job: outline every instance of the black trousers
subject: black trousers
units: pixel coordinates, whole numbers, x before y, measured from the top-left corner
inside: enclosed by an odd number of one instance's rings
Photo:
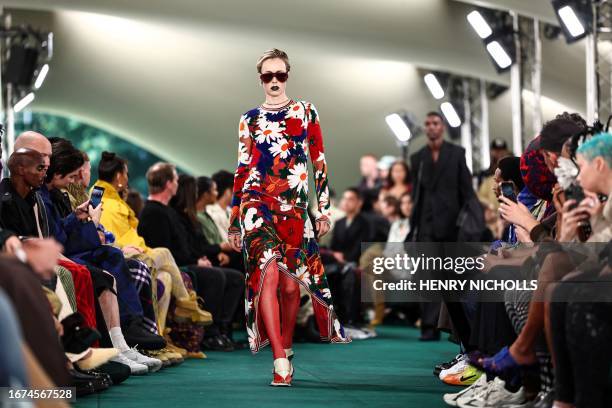
[[[239,305],[243,304],[245,285],[245,280],[244,276],[240,271],[233,269],[221,267],[213,267],[207,268],[195,266],[188,266],[194,281],[194,286],[197,294],[204,299],[205,307],[213,316],[213,324],[206,329],[205,337],[211,337],[220,334],[220,329],[229,330],[234,315]]]
[[[573,404],[578,408],[595,408],[611,406],[609,376],[612,360],[612,302],[585,302],[585,293],[579,293],[586,290],[572,281],[559,283],[553,294],[553,301],[550,306],[550,313],[555,361],[555,396],[557,400]],[[571,298],[579,298],[573,302]]]

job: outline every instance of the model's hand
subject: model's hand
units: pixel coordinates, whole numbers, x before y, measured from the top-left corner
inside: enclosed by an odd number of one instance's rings
[[[316,228],[318,232],[318,238],[322,237],[329,232],[330,228],[330,222],[324,219],[322,219],[316,221]]]
[[[242,248],[242,242],[241,235],[239,234],[233,233],[235,234],[230,234],[228,238],[231,246],[233,250],[237,252],[241,252]]]
[[[142,249],[139,248],[134,246],[129,245],[122,247],[122,252],[123,252],[125,256],[130,256],[139,254],[143,253]]]

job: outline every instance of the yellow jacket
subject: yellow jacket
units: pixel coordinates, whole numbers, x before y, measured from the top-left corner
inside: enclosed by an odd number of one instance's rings
[[[129,246],[134,246],[140,248],[148,253],[150,249],[146,244],[144,238],[138,235],[137,229],[139,221],[134,212],[124,200],[120,197],[118,191],[109,183],[98,179],[94,185],[105,189],[102,199],[103,209],[100,221],[104,228],[114,234],[116,239],[115,244],[120,247]]]

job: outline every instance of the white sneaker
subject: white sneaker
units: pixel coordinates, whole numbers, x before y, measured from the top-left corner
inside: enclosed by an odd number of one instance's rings
[[[498,377],[493,380],[498,383],[496,386],[491,388],[486,398],[486,407],[507,408],[517,408],[525,405],[526,401],[523,386],[515,393],[508,391],[505,387],[505,382]]]
[[[518,408],[527,406],[525,400],[524,391],[522,387],[517,393],[512,393],[505,389],[505,382],[497,376],[494,380],[489,382],[487,386],[470,398],[460,398],[457,402],[459,408]]]
[[[439,379],[441,380],[448,375],[452,375],[457,374],[461,372],[466,368],[468,364],[468,360],[466,355],[464,354],[457,358],[457,363],[451,367],[445,370],[442,370],[439,375]]]
[[[147,366],[149,372],[155,372],[162,368],[162,361],[158,359],[149,357],[142,354],[138,352],[135,348],[132,348],[122,353],[122,354],[129,359],[137,363],[142,364]]]
[[[444,394],[443,399],[447,404],[454,407],[459,406],[457,401],[461,398],[465,399],[470,398],[482,389],[482,388],[487,386],[487,377],[484,373],[475,383],[468,387],[457,393],[450,393]]]
[[[481,387],[471,395],[465,395],[459,398],[456,402],[458,407],[463,408],[487,408],[486,399],[492,387],[498,386],[495,381],[488,381],[485,385]],[[484,373],[482,377],[487,377]]]
[[[116,362],[129,366],[132,375],[144,375],[148,373],[148,368],[146,365],[138,363],[126,357],[124,353],[120,353],[115,357],[110,360]]]

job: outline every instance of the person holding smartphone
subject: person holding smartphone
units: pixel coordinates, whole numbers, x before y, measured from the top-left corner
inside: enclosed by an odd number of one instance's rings
[[[254,354],[269,343],[272,347],[274,362],[273,386],[291,386],[293,369],[289,359],[293,356],[292,337],[300,302],[300,286],[310,294],[321,337],[325,342],[346,343],[350,342],[333,310],[332,300],[314,236],[313,227],[308,217],[308,160],[310,155],[315,174],[315,185],[318,201],[318,211],[315,224],[320,237],[329,231],[329,194],[326,163],[318,113],[313,103],[289,99],[286,94],[286,83],[289,77],[290,64],[286,52],[273,48],[262,55],[256,65],[265,95],[265,102],[242,115],[239,125],[239,140],[238,163],[235,176],[229,232],[229,242],[235,250],[244,252],[247,281],[247,330],[251,350]],[[280,288],[280,294],[280,313],[277,292]]]

